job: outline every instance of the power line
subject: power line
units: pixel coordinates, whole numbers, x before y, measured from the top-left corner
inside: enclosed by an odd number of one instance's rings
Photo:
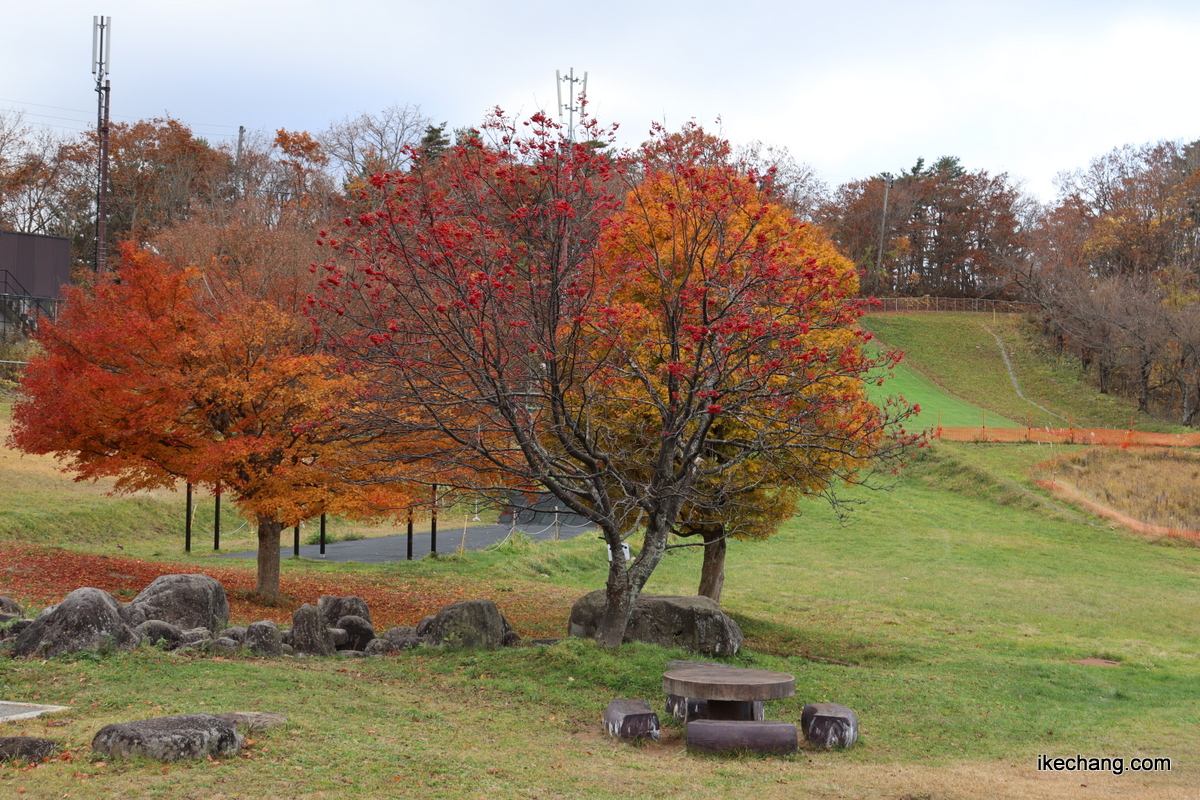
[[[0,102],[11,103],[27,106],[31,106],[56,110],[90,114],[90,110],[63,107],[34,103],[26,101],[4,98],[0,98]],[[204,127],[227,128],[236,131],[240,126],[214,123],[205,123],[187,122],[188,127]],[[112,117],[137,121],[147,118],[144,116],[136,116],[116,114],[111,114]],[[51,117],[49,115],[42,115],[20,109],[15,109],[31,115]],[[227,135],[232,137],[237,134],[211,134],[215,135]]]

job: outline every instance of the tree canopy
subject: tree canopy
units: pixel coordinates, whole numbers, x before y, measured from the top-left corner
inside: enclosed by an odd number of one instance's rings
[[[485,133],[444,153],[435,168],[377,177],[388,198],[382,209],[360,216],[351,231],[330,241],[336,253],[326,266],[324,306],[336,310],[352,328],[336,342],[370,381],[375,408],[357,419],[365,436],[384,430],[428,436],[430,463],[482,466],[497,478],[492,486],[543,484],[567,507],[597,524],[612,551],[601,642],[620,644],[634,600],[659,562],[684,509],[713,508],[714,483],[730,498],[773,479],[809,492],[884,462],[906,443],[897,416],[867,402],[863,382],[892,358],[869,358],[863,347],[853,267],[767,195],[758,175],[740,172],[724,144],[692,128],[674,137],[660,132],[639,154],[619,156],[565,139],[552,121],[538,114],[521,127],[493,117]],[[641,552],[627,564],[619,544],[640,532]],[[767,471],[741,468],[750,462],[771,466]]]
[[[71,288],[58,324],[47,324],[37,337],[43,349],[28,366],[14,411],[13,444],[27,452],[55,453],[78,481],[113,476],[118,492],[173,486],[180,480],[233,492],[245,513],[257,519],[259,544],[257,593],[275,598],[279,589],[279,537],[283,527],[326,512],[370,514],[404,503],[396,494],[350,486],[332,470],[347,446],[337,419],[338,411],[354,399],[355,379],[339,371],[333,357],[317,351],[308,319],[244,288],[253,265],[242,264],[237,281],[222,259],[180,268],[143,249],[127,246],[118,275],[99,279],[91,289]]]

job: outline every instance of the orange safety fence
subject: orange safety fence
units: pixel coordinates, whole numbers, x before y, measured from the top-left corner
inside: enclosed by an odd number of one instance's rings
[[[1150,536],[1162,536],[1200,542],[1200,531],[1165,527],[1142,522],[1119,512],[1113,509],[1090,500],[1073,488],[1062,485],[1053,480],[1034,480],[1035,484],[1076,505],[1081,506],[1102,517],[1110,519],[1139,534]]]
[[[1132,430],[1076,428],[1004,427],[939,427],[934,429],[932,437],[961,442],[990,442],[1003,443],[1034,442],[1091,445],[1115,445],[1125,447],[1137,445],[1180,447],[1200,447],[1200,433],[1178,434],[1155,433]]]

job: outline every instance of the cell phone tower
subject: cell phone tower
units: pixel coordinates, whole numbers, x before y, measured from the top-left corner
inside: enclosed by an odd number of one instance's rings
[[[562,75],[560,70],[556,70],[556,85],[558,100],[558,112],[560,123],[566,125],[569,140],[574,142],[575,134],[575,119],[577,112],[581,121],[586,114],[587,78],[586,70],[581,78],[575,78],[573,66],[566,77]],[[568,86],[567,102],[564,106],[562,86],[565,82]],[[577,83],[581,85],[579,92],[574,91]]]
[[[99,158],[97,202],[96,249],[95,271],[99,274],[106,272],[107,228],[107,193],[109,173],[109,112],[110,84],[108,77],[110,69],[111,17],[94,15],[92,72],[95,76],[98,96],[98,118],[97,129],[99,141]]]

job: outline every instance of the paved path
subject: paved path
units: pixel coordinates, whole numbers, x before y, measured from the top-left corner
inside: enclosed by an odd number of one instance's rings
[[[398,535],[327,543],[323,556],[318,545],[301,545],[299,555],[303,558],[341,562],[381,563],[407,560],[407,533]],[[508,525],[484,525],[466,528],[465,550],[480,551],[504,540],[510,533]],[[463,542],[463,528],[451,528],[439,529],[437,535],[437,549],[440,554],[455,553]],[[553,540],[556,534],[554,525],[546,527],[518,526],[517,531],[523,530],[531,538],[537,541]],[[430,552],[430,533],[426,531],[413,535],[413,559],[420,559]],[[563,525],[558,528],[558,537],[565,539],[596,531],[592,526],[576,527]],[[292,541],[285,530],[280,556],[286,558],[293,555]],[[256,558],[257,550],[234,553],[220,553],[223,557]]]

